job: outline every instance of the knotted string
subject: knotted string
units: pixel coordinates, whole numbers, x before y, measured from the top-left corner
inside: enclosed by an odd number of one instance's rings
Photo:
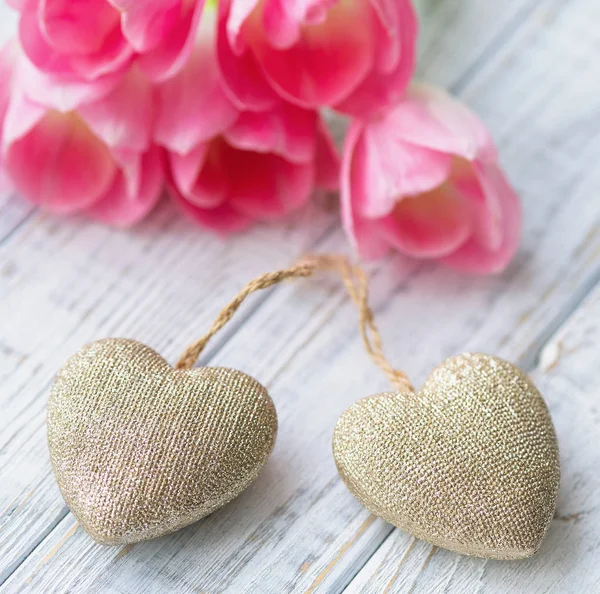
[[[176,365],[177,369],[191,369],[208,343],[230,320],[248,296],[255,292],[271,287],[289,279],[307,278],[319,271],[327,271],[336,272],[341,278],[349,294],[359,311],[359,328],[365,349],[373,361],[387,376],[394,387],[400,391],[415,391],[405,372],[393,368],[383,353],[381,336],[375,324],[373,313],[368,303],[369,282],[367,273],[359,266],[352,264],[345,256],[324,254],[322,255],[310,255],[303,258],[290,268],[264,274],[249,282],[227,306],[220,313],[206,334],[187,348]]]

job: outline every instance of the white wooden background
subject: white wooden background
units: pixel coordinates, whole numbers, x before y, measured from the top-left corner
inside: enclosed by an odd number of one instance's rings
[[[315,205],[283,224],[261,227],[225,243],[189,224],[166,204],[133,232],[117,232],[87,221],[56,219],[11,196],[0,199],[0,594],[20,592],[134,593],[435,592],[600,592],[600,108],[600,4],[596,0],[420,0],[422,23],[421,73],[430,80],[449,87],[478,111],[493,131],[506,166],[523,198],[527,223],[521,252],[505,274],[492,278],[468,278],[437,266],[392,258],[373,268],[373,303],[390,357],[420,382],[442,358],[466,350],[480,350],[512,360],[531,372],[550,405],[559,436],[563,477],[557,514],[539,556],[523,562],[484,561],[455,555],[415,540],[372,516],[352,498],[337,475],[329,446],[336,418],[353,401],[388,387],[364,353],[355,328],[355,311],[335,280],[285,285],[255,297],[205,354],[203,362],[238,367],[267,385],[278,407],[280,430],[276,450],[262,475],[241,497],[208,518],[173,535],[131,547],[107,548],[94,544],[78,526],[61,499],[50,470],[45,436],[45,407],[53,375],[64,360],[86,342],[108,336],[135,337],[173,359],[205,329],[227,299],[251,276],[289,263],[306,250],[347,250],[335,212],[325,204]],[[0,30],[11,26],[5,8],[0,13]]]

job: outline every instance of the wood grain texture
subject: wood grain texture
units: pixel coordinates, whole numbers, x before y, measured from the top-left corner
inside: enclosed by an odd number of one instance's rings
[[[256,298],[209,349],[204,360],[245,370],[267,385],[278,407],[280,430],[275,453],[258,481],[236,501],[199,523],[173,535],[122,550],[97,546],[78,528],[60,498],[47,461],[44,420],[47,391],[55,371],[82,343],[113,334],[142,340],[172,360],[202,331],[229,297],[251,276],[284,264],[309,247],[336,251],[348,249],[332,214],[314,206],[282,226],[263,227],[225,244],[188,225],[165,206],[134,232],[118,233],[88,222],[58,220],[17,205],[13,223],[0,223],[0,273],[0,312],[0,379],[0,575],[8,578],[0,592],[340,592],[347,586],[382,591],[395,575],[391,588],[408,592],[418,578],[435,570],[429,585],[455,591],[509,591],[529,577],[512,564],[497,574],[484,562],[443,554],[404,536],[368,514],[348,493],[336,474],[330,451],[331,432],[339,414],[356,399],[386,388],[386,381],[365,357],[354,323],[356,314],[336,280],[289,285]],[[597,98],[600,94],[594,22],[600,15],[594,0],[487,3],[423,0],[425,38],[422,67],[428,77],[455,87],[490,125],[507,167],[525,201],[526,229],[521,255],[503,276],[485,279],[464,277],[431,264],[423,265],[394,258],[373,269],[373,302],[390,357],[410,372],[417,384],[440,359],[463,350],[483,350],[534,367],[543,346],[597,281],[600,273],[600,202],[597,198],[600,121]],[[560,540],[553,555],[564,555]],[[375,581],[377,572],[388,581]]]
[[[246,258],[247,273],[254,275],[274,265],[283,265],[313,245],[331,223],[329,214],[310,209],[282,226],[228,245],[194,228],[166,205],[134,232],[123,233],[82,221],[58,221],[37,213],[0,246],[1,267],[5,272],[0,293],[0,307],[4,313],[0,335],[0,343],[3,353],[0,375],[2,383],[0,429],[0,474],[10,478],[0,504],[1,513],[0,556],[3,573],[9,572],[68,511],[49,478],[45,434],[45,408],[50,384],[62,361],[88,341],[109,336],[134,337],[155,347],[173,361],[193,339],[207,327],[224,303],[247,278],[239,278],[239,260]],[[190,290],[181,290],[180,278],[185,278]],[[274,255],[269,245],[283,246]]]
[[[520,562],[508,563],[463,557],[427,545],[395,529],[390,536],[346,590],[353,593],[399,592],[567,592],[590,593],[600,591],[600,574],[597,563],[600,546],[600,501],[598,495],[600,491],[600,447],[597,442],[600,429],[600,351],[597,338],[600,328],[600,287],[598,287],[547,344],[542,352],[538,365],[531,375],[546,399],[554,418],[561,452],[561,490],[555,518],[540,552],[536,557]]]

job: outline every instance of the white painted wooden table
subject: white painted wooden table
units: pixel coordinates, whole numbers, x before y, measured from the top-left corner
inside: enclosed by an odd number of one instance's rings
[[[192,226],[166,205],[133,232],[119,232],[82,220],[55,219],[14,197],[1,198],[0,213],[0,592],[149,593],[420,592],[600,592],[600,67],[599,0],[422,0],[423,34],[420,71],[431,81],[446,85],[478,111],[492,129],[507,168],[525,202],[526,226],[522,250],[507,272],[498,278],[467,278],[437,266],[393,258],[373,268],[373,302],[390,357],[418,381],[442,358],[466,350],[481,350],[510,359],[530,371],[550,404],[559,436],[563,477],[557,514],[539,556],[523,562],[493,562],[459,556],[419,542],[370,515],[350,495],[336,473],[329,445],[336,418],[353,401],[387,387],[384,377],[368,361],[355,328],[355,312],[340,286],[332,281],[286,285],[256,297],[213,344],[202,360],[246,370],[268,386],[279,411],[280,429],[276,450],[261,477],[237,500],[201,522],[168,537],[122,549],[97,546],[82,531],[64,505],[51,474],[46,446],[45,411],[49,387],[59,365],[85,342],[108,336],[136,337],[174,361],[185,345],[202,333],[227,299],[251,276],[287,264],[305,250],[347,250],[336,215],[318,204],[281,225],[260,228],[225,243]],[[1,29],[9,27],[4,8],[0,14]]]

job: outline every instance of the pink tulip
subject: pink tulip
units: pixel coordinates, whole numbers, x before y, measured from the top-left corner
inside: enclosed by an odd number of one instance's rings
[[[22,0],[14,1],[10,3],[20,12],[19,37],[25,53],[38,70],[61,80],[84,80],[91,81],[126,71],[135,58],[146,74],[155,79],[163,79],[176,73],[186,61],[194,41],[195,30],[203,9],[204,0]]]
[[[259,112],[243,111],[233,102],[218,65],[216,46],[218,11],[214,4],[208,2],[201,20],[190,60],[178,74],[156,86],[157,114],[154,131],[154,140],[169,151],[171,194],[184,211],[201,224],[224,234],[242,229],[256,220],[275,219],[305,204],[316,186],[329,188],[336,186],[339,169],[338,156],[316,111],[297,107],[274,96],[270,105]]]
[[[76,110],[61,112],[36,103],[26,96],[20,86],[18,73],[8,79],[0,80],[0,97],[10,95],[2,125],[2,168],[14,187],[26,199],[56,213],[84,212],[107,223],[124,226],[137,222],[151,210],[160,196],[164,177],[161,151],[151,144],[150,132],[154,116],[151,84],[136,67],[125,74],[118,85],[100,101],[89,103]]]
[[[226,130],[238,118],[239,112],[229,98],[218,66],[216,54],[216,30],[218,10],[212,3],[208,3],[201,19],[189,60],[176,75],[156,86],[157,119],[155,123],[154,138],[157,143],[175,153],[186,154],[194,148]]]
[[[419,258],[435,258],[461,270],[473,273],[493,273],[505,269],[518,247],[521,227],[521,212],[518,198],[499,166],[495,149],[486,128],[474,114],[442,91],[423,86],[413,86],[402,101],[384,114],[367,122],[355,121],[347,136],[343,159],[341,196],[344,227],[359,253],[367,259],[381,258],[391,249]]]
[[[417,24],[411,0],[223,0],[219,30],[218,49],[220,66],[229,89],[238,104],[250,110],[269,108],[280,97],[305,108],[328,106],[350,114],[364,116],[393,103],[402,95],[414,71]]]
[[[171,152],[169,156],[171,175],[170,187],[172,196],[185,212],[197,222],[224,235],[244,229],[254,221],[275,219],[306,204],[316,187],[336,189],[339,170],[337,154],[326,129],[316,112],[281,102],[267,113],[239,112],[234,123],[221,134],[196,146],[186,153]]]

